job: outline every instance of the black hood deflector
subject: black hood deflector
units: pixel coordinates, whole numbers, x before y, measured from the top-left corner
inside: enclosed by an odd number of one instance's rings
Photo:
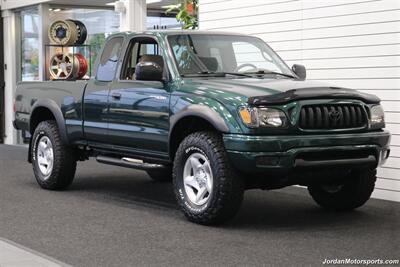
[[[250,97],[248,100],[248,104],[252,105],[285,104],[294,101],[298,100],[313,99],[354,99],[362,101],[368,104],[378,104],[380,101],[380,99],[374,95],[364,93],[351,89],[336,87],[314,87],[312,88],[302,88],[289,90],[285,92],[280,93],[266,96],[262,96]]]

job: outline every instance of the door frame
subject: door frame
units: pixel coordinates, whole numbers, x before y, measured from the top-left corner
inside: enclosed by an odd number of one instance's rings
[[[5,80],[4,73],[5,69],[3,68],[5,67],[4,60],[4,44],[3,23],[3,19],[0,15],[0,143],[4,143],[5,125],[5,105],[4,101],[5,91],[4,93],[5,87],[5,83],[4,78]]]

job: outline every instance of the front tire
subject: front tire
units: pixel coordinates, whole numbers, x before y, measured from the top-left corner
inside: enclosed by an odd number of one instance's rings
[[[376,170],[366,169],[368,170],[356,171],[351,172],[343,183],[335,185],[329,185],[317,183],[308,186],[309,193],[316,202],[325,209],[339,211],[347,211],[355,209],[365,204],[369,199],[375,187],[376,175]]]
[[[180,208],[189,220],[196,223],[208,225],[222,223],[230,219],[235,216],[239,209],[243,198],[244,187],[242,179],[235,173],[230,163],[220,135],[212,132],[199,132],[188,135],[182,142],[179,147],[175,156],[173,168],[173,180],[175,195]]]
[[[36,128],[32,138],[32,145],[31,156],[34,173],[37,182],[42,188],[50,190],[65,190],[73,181],[76,169],[76,159],[74,151],[69,147],[63,144],[57,125],[55,121],[42,121]]]

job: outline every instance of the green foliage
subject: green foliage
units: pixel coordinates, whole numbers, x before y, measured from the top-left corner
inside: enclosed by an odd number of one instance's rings
[[[198,19],[197,15],[198,7],[198,0],[181,0],[180,3],[173,5],[168,6],[166,13],[167,14],[173,12],[177,12],[176,17],[177,21],[183,24],[183,29],[196,29],[198,26]],[[189,11],[188,9],[189,6]]]

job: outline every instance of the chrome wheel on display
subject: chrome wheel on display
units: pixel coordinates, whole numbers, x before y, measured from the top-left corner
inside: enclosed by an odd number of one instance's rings
[[[199,153],[194,153],[188,157],[184,166],[183,172],[184,186],[185,192],[191,203],[200,206],[205,204],[209,200],[212,193],[213,183],[213,176],[209,160],[203,154]]]
[[[49,71],[52,78],[55,79],[65,79],[72,78],[73,76],[74,67],[76,68],[77,66],[73,66],[78,64],[78,62],[73,60],[73,58],[71,54],[56,54],[51,58],[50,63]]]
[[[48,179],[52,172],[54,161],[53,146],[50,140],[47,136],[42,136],[38,143],[37,154],[37,158],[39,169],[44,178],[44,181]]]
[[[49,32],[48,33],[50,41],[54,44],[65,45],[73,45],[78,39],[78,32],[77,25],[72,21],[66,20],[68,21],[60,21],[62,20],[53,22],[49,28]]]
[[[73,54],[56,54],[51,58],[49,70],[50,74],[53,79],[80,79],[84,77],[88,69],[88,65],[87,61],[83,55],[79,54],[71,55]]]

